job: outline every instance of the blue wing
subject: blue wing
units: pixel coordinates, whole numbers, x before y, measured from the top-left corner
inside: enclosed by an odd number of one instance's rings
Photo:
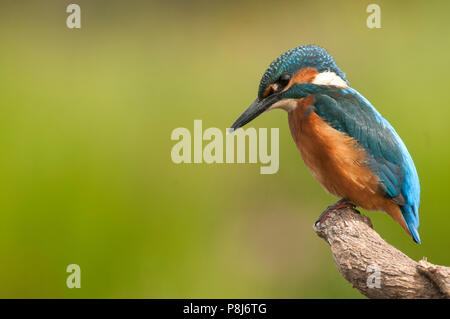
[[[399,205],[408,228],[415,241],[420,243],[420,238],[417,229],[419,225],[418,207],[420,202],[420,186],[417,172],[412,159],[405,145],[389,122],[360,94],[352,88],[344,89],[327,87],[313,94],[315,99],[314,111],[334,128],[354,138],[365,148],[369,155],[369,164],[371,168],[379,177],[381,187],[385,193],[385,196],[390,198]]]

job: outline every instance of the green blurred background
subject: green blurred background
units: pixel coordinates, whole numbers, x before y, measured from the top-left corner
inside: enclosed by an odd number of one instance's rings
[[[381,8],[382,29],[368,29],[366,7],[373,1],[101,1],[0,1],[0,146],[0,297],[45,298],[49,297],[72,298],[358,298],[363,297],[338,274],[327,244],[313,233],[312,225],[322,210],[337,200],[323,191],[304,165],[290,135],[285,112],[271,112],[252,122],[255,127],[280,127],[280,171],[275,175],[259,175],[260,164],[175,165],[170,159],[172,129],[179,127],[193,128],[193,119],[203,119],[203,127],[227,128],[255,97],[260,78],[268,64],[282,52],[302,44],[316,43],[328,49],[354,86],[391,122],[406,143],[416,163],[422,186],[420,235],[424,244],[418,245],[386,214],[369,213],[376,230],[388,241],[416,260],[425,256],[433,263],[450,265],[450,216],[447,205],[450,176],[449,125],[450,19],[450,2],[407,2],[377,1]],[[82,29],[73,30],[66,28],[66,6],[73,2],[81,5]],[[66,288],[66,265],[74,263],[81,266],[81,289]]]

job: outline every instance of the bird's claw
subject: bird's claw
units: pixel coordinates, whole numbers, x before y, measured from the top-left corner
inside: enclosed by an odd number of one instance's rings
[[[327,207],[327,209],[321,213],[321,214],[315,223],[315,225],[319,224],[324,222],[330,213],[339,209],[348,207],[349,208],[355,209],[356,205],[351,202],[347,199],[344,198],[332,205]]]

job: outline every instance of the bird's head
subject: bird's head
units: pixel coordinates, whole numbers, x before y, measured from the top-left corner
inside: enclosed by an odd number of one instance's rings
[[[338,68],[331,55],[328,54],[326,50],[320,47],[312,45],[305,45],[290,50],[282,54],[272,62],[264,74],[260,82],[257,98],[235,122],[231,127],[231,131],[238,129],[251,121],[262,113],[279,107],[289,112],[297,107],[298,99],[305,97],[322,86],[327,86],[348,87],[349,83],[346,79],[345,74]]]

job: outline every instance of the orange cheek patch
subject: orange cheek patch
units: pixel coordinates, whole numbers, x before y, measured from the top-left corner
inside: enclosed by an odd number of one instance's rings
[[[271,94],[272,92],[276,92],[278,88],[278,85],[274,83],[274,84],[269,85],[265,90],[264,89],[263,96],[264,98]]]
[[[313,81],[319,72],[314,68],[309,67],[300,70],[292,77],[289,83],[286,87],[285,90],[286,90],[290,87],[296,83],[309,83]]]

